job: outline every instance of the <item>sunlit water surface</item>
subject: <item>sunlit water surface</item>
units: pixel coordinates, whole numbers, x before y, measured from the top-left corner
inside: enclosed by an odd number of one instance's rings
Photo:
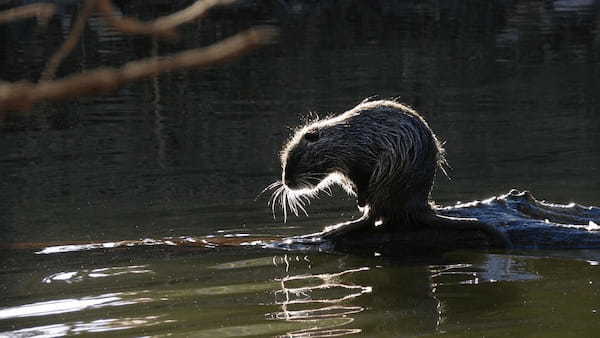
[[[187,71],[128,86],[110,95],[42,106],[30,114],[12,115],[0,124],[0,227],[0,336],[16,337],[101,336],[180,336],[184,337],[275,336],[311,337],[352,335],[370,337],[426,336],[473,337],[595,337],[600,330],[600,250],[517,250],[510,252],[457,252],[438,257],[389,257],[375,252],[358,255],[297,250],[273,250],[254,245],[211,246],[210,238],[229,239],[234,243],[306,233],[357,216],[352,199],[337,190],[308,206],[310,217],[292,217],[284,224],[278,212],[275,220],[267,204],[268,194],[257,197],[260,191],[279,176],[278,151],[303,114],[341,112],[368,96],[396,97],[420,110],[447,147],[451,180],[441,177],[432,195],[440,205],[486,198],[515,188],[532,190],[538,198],[563,203],[600,204],[600,85],[600,5],[595,1],[502,1],[364,2],[359,5],[281,1],[271,7],[240,6],[233,12],[217,12],[200,24],[183,27],[184,38],[174,44],[118,35],[93,17],[85,32],[85,40],[60,69],[64,73],[205,45],[255,23],[282,24],[281,41],[228,66],[204,71]],[[72,22],[73,8],[68,8],[42,32],[31,29],[31,22],[1,28],[0,71],[3,80],[36,79],[48,55],[61,43]],[[150,18],[166,11],[132,4],[123,11]]]

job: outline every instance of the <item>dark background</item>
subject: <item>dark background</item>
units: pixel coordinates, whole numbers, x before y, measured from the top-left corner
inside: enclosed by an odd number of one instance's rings
[[[220,68],[173,73],[127,86],[111,94],[61,103],[43,104],[30,113],[14,113],[0,123],[0,241],[57,241],[116,239],[206,234],[225,229],[243,228],[252,233],[275,232],[282,228],[282,219],[273,220],[266,195],[254,200],[260,191],[279,176],[278,152],[290,131],[309,111],[321,114],[346,111],[366,97],[397,98],[422,113],[447,148],[451,180],[440,177],[433,196],[441,204],[489,197],[515,188],[532,190],[538,198],[564,203],[600,204],[600,85],[600,3],[590,1],[282,1],[243,1],[226,9],[215,10],[203,21],[181,27],[182,39],[174,43],[121,35],[96,18],[91,18],[80,44],[59,70],[61,75],[107,65],[116,66],[132,60],[206,45],[256,24],[273,24],[281,29],[280,41]],[[78,4],[65,5],[46,29],[38,28],[33,20],[0,26],[0,81],[36,80],[46,61],[69,32]],[[352,200],[338,192],[335,197],[315,202],[309,207],[311,218],[290,219],[288,226],[308,222],[316,229],[334,218],[345,219],[354,207]],[[119,4],[125,13],[147,20],[187,6],[188,2],[134,1]]]

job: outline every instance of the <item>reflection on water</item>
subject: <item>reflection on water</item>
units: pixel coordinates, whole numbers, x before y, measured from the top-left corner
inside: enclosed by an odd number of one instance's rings
[[[130,274],[140,274],[153,273],[152,270],[147,269],[148,265],[142,265],[138,266],[110,267],[103,268],[91,269],[92,270],[85,269],[78,271],[63,272],[55,273],[42,279],[42,282],[48,284],[56,282],[63,282],[70,283],[83,281],[88,278],[102,278]]]
[[[362,295],[372,292],[372,288],[368,286],[356,285],[344,282],[344,276],[369,270],[368,266],[334,273],[287,275],[277,279],[280,283],[280,290],[275,291],[275,303],[281,305],[281,311],[267,314],[267,319],[309,323],[312,327],[306,329],[291,331],[286,334],[290,337],[337,336],[362,332],[360,328],[338,328],[351,324],[354,320],[352,315],[365,311],[364,307],[345,304]],[[287,274],[290,269],[290,264],[306,263],[310,272],[310,261],[307,256],[300,258],[300,256],[287,255],[281,256],[274,256],[273,261],[275,266],[283,266]]]
[[[32,271],[30,278],[38,281],[34,292],[47,292],[49,287],[60,288],[60,294],[79,294],[83,296],[28,302],[11,299],[12,306],[0,308],[0,331],[2,335],[19,337],[33,335],[55,336],[128,329],[128,335],[151,335],[175,332],[180,335],[205,337],[264,336],[310,337],[361,334],[366,336],[428,334],[462,331],[455,323],[467,320],[486,329],[485,318],[491,315],[507,329],[516,323],[509,312],[497,313],[497,306],[511,308],[517,303],[526,309],[540,311],[539,302],[547,302],[549,297],[566,305],[580,303],[581,320],[590,318],[582,312],[596,310],[599,304],[588,297],[598,291],[593,285],[600,282],[593,259],[579,263],[573,259],[549,258],[547,254],[523,256],[503,254],[456,253],[442,260],[424,257],[416,261],[395,261],[382,256],[372,257],[333,256],[311,252],[300,254],[288,252],[266,253],[264,249],[241,248],[238,252],[234,247],[208,251],[201,255],[176,257],[181,247],[167,246],[151,259],[148,251],[126,252],[127,259],[146,261],[145,265],[107,266],[42,274]],[[543,290],[548,282],[569,284],[569,295],[548,297]],[[73,251],[44,256],[61,261],[67,257],[75,257]],[[482,317],[464,316],[472,304]],[[111,249],[97,249],[95,256],[101,257]],[[526,305],[519,302],[524,297],[530,301]],[[117,292],[102,293],[107,287]],[[23,272],[14,276],[23,280]],[[143,279],[132,279],[137,274]],[[547,291],[554,294],[554,287]]]
[[[189,323],[198,324],[180,333],[185,336],[211,337],[220,336],[227,337],[261,335],[294,337],[339,336],[377,332],[442,333],[456,329],[451,323],[455,315],[456,294],[464,294],[461,301],[470,302],[466,295],[477,290],[466,290],[460,288],[487,285],[501,285],[500,289],[513,292],[514,296],[487,294],[482,296],[491,304],[505,301],[509,304],[529,291],[528,283],[545,280],[548,273],[533,266],[537,261],[548,260],[548,254],[522,256],[509,254],[477,254],[432,258],[423,257],[414,261],[395,261],[381,253],[371,257],[329,256],[303,243],[273,256],[264,253],[280,247],[272,243],[278,238],[254,237],[248,233],[238,233],[241,229],[217,230],[215,235],[199,237],[188,236],[111,242],[48,246],[40,250],[36,246],[45,243],[19,243],[3,249],[26,254],[16,259],[41,258],[57,262],[70,261],[69,257],[75,258],[72,264],[89,264],[90,257],[105,257],[109,262],[96,262],[94,267],[75,269],[62,269],[60,264],[41,275],[37,270],[29,272],[40,288],[53,286],[61,295],[51,300],[22,303],[19,298],[10,299],[16,305],[0,308],[0,329],[6,334],[18,336],[33,334],[59,335],[118,330],[147,330],[151,327],[159,332],[171,332],[176,324],[186,328]],[[455,208],[461,213],[492,206],[495,212],[513,213],[513,208],[493,206],[492,200],[461,204]],[[598,251],[590,250],[573,254],[567,262],[583,261],[589,267],[597,266]],[[48,325],[11,326],[16,330],[7,330],[11,322],[18,320],[24,323],[27,318],[37,318]],[[109,265],[117,254],[133,262],[140,260],[145,264]],[[389,312],[394,313],[394,320],[385,320],[385,329],[371,327]],[[158,257],[149,260],[153,248],[158,248]],[[583,208],[589,216],[596,213],[597,209]],[[556,252],[558,259],[566,259],[566,253]],[[170,260],[181,255],[182,259],[173,265]],[[516,322],[509,319],[502,325],[509,327]],[[551,271],[558,265],[554,262],[545,267]],[[567,212],[570,207],[551,205]],[[247,254],[258,254],[257,258],[245,258]],[[62,294],[71,294],[80,296],[64,298]],[[211,252],[218,261],[211,264]],[[18,271],[15,279],[26,273]],[[584,285],[594,285],[590,278]],[[571,218],[582,215],[570,213]],[[106,293],[107,288],[116,292]],[[232,321],[231,316],[241,318]],[[518,218],[504,217],[513,221]]]
[[[96,333],[130,329],[133,328],[151,326],[176,322],[172,320],[161,320],[159,316],[146,316],[148,317],[126,318],[115,318],[94,320],[89,322],[77,322],[70,324],[59,324],[42,326],[18,330],[10,332],[3,332],[10,337],[58,337],[70,335],[78,335],[84,333]]]
[[[433,265],[429,267],[433,282],[432,287],[436,287],[451,284],[465,284],[474,285],[482,283],[494,283],[504,281],[520,281],[535,280],[541,278],[538,274],[526,270],[523,265],[522,259],[508,255],[499,255],[489,254],[485,256],[485,261],[477,265],[467,264]],[[439,279],[441,282],[434,282]]]
[[[108,306],[121,306],[152,301],[152,298],[144,297],[138,297],[142,294],[147,293],[147,291],[140,292],[118,293],[105,294],[96,296],[83,297],[79,299],[61,299],[52,301],[35,303],[14,307],[0,309],[0,320],[15,318],[38,316],[45,316],[92,309],[96,309]]]
[[[100,249],[105,249],[121,247],[143,246],[164,245],[171,245],[169,246],[181,245],[185,243],[196,244],[197,242],[195,238],[185,236],[187,237],[160,239],[154,239],[130,240],[114,242],[95,243],[77,244],[62,245],[48,246],[39,251],[35,252],[37,254],[54,254],[58,253],[82,251]]]

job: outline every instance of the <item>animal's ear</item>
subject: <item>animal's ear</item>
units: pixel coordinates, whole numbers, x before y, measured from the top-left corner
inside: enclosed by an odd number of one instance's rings
[[[308,141],[310,143],[318,141],[320,137],[320,133],[318,129],[314,129],[314,130],[307,131],[303,136],[304,140]]]

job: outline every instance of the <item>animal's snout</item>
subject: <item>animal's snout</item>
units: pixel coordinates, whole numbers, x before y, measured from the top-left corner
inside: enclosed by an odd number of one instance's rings
[[[295,189],[299,188],[299,183],[294,172],[291,168],[290,166],[286,166],[283,171],[283,175],[282,180],[285,186],[286,186],[291,189]]]

